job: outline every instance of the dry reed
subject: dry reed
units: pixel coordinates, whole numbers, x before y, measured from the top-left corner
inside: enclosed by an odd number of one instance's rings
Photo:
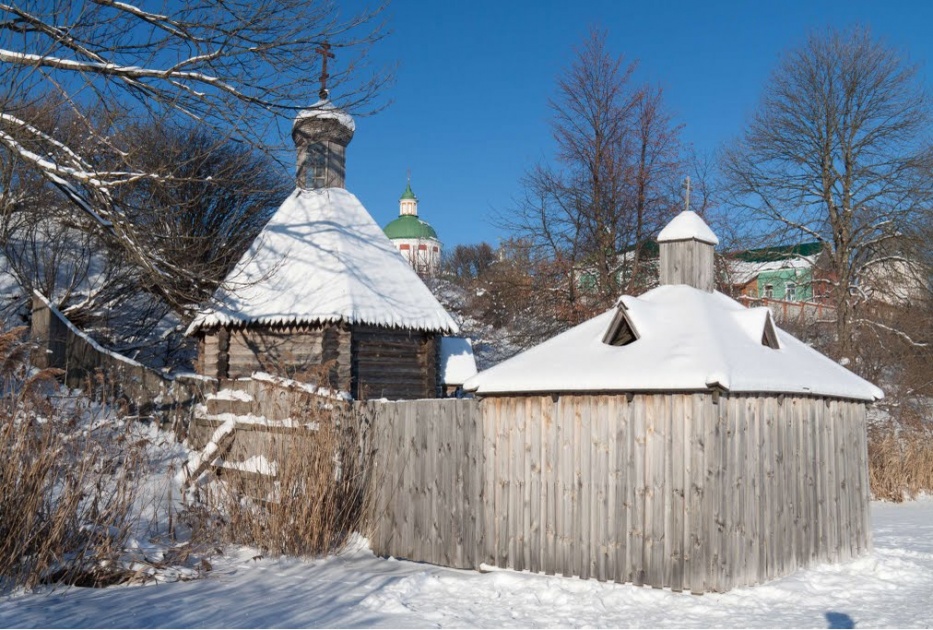
[[[264,438],[253,438],[262,440],[262,459],[254,454],[251,466],[227,462],[215,469],[216,478],[201,488],[201,513],[195,524],[195,537],[206,543],[205,535],[217,541],[255,546],[270,554],[311,557],[334,552],[344,544],[350,533],[362,530],[371,457],[366,444],[365,421],[346,403],[308,393],[291,398],[291,415],[300,426],[273,426],[262,432]]]
[[[60,582],[94,586],[121,580],[125,575],[116,562],[128,533],[135,486],[131,477],[138,449],[121,442],[125,433],[111,424],[102,423],[94,416],[96,407],[86,400],[70,396],[58,399],[57,369],[31,372],[28,362],[29,345],[23,342],[23,329],[0,334],[0,523],[0,584],[4,589],[19,586],[31,588],[42,582]]]
[[[933,430],[922,422],[910,425],[890,421],[885,423],[870,427],[868,444],[870,481],[871,492],[874,498],[896,502],[915,498],[923,492],[933,493]]]

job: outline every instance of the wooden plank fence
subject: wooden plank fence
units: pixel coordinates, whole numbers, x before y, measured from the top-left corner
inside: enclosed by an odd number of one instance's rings
[[[370,538],[374,553],[458,568],[478,568],[485,565],[542,573],[655,586],[696,593],[720,592],[773,579],[818,562],[845,560],[870,549],[865,408],[862,403],[804,397],[667,393],[650,395],[544,396],[493,397],[482,400],[434,400],[353,403],[354,413],[364,415],[370,431],[367,442],[374,448]]]

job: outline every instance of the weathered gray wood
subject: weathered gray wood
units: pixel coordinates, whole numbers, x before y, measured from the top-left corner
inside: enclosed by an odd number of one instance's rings
[[[670,494],[670,532],[666,539],[670,546],[670,588],[676,592],[682,591],[684,586],[684,565],[685,485],[690,481],[685,476],[685,464],[688,459],[685,446],[686,426],[685,395],[672,396],[670,415]]]
[[[633,403],[633,431],[632,476],[630,481],[634,490],[634,499],[631,519],[629,524],[631,535],[631,550],[630,561],[632,568],[632,582],[636,585],[643,585],[645,580],[646,568],[648,561],[645,556],[648,548],[646,544],[646,524],[648,520],[646,513],[646,492],[647,488],[645,459],[647,451],[646,438],[646,396],[637,396]]]
[[[660,284],[685,284],[706,291],[713,291],[715,286],[714,267],[714,247],[709,244],[690,239],[691,240],[660,242]]]
[[[557,402],[545,397],[542,401],[542,412],[541,425],[544,443],[544,458],[541,487],[544,494],[542,501],[544,512],[542,527],[544,533],[543,560],[543,571],[548,575],[553,575],[557,572],[558,562],[558,518],[560,499],[559,470],[558,454],[559,450],[558,433],[556,424]]]
[[[618,472],[616,489],[617,523],[615,530],[619,543],[616,552],[616,582],[631,582],[630,548],[632,544],[630,534],[630,519],[632,504],[632,499],[630,470],[632,465],[631,442],[633,435],[631,418],[632,408],[626,397],[617,397],[615,440],[616,445],[615,464]]]
[[[445,400],[372,404],[378,467],[396,468],[373,478],[386,497],[371,539],[376,553],[460,567],[486,564],[703,592],[718,591],[766,580],[812,560],[827,560],[832,545],[819,546],[835,524],[836,554],[852,554],[869,544],[860,528],[868,509],[863,404],[837,401],[835,408],[816,398],[788,397],[779,405],[773,396],[721,396],[716,405],[709,394],[672,394],[611,396],[512,397],[470,401]],[[816,497],[838,493],[836,513]],[[848,487],[832,489],[827,459],[833,459],[834,478]],[[837,522],[843,518],[852,523],[843,530]],[[834,436],[827,434],[835,418]]]

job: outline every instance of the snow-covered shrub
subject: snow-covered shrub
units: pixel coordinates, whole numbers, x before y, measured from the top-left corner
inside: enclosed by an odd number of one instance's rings
[[[96,586],[122,580],[130,574],[117,562],[132,523],[131,517],[140,444],[128,438],[124,423],[115,421],[101,406],[80,395],[59,391],[56,370],[33,370],[28,362],[29,345],[23,341],[23,328],[0,334],[0,588],[33,587],[45,581]]]

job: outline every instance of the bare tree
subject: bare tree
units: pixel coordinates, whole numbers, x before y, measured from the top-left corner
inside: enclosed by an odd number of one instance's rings
[[[50,299],[69,319],[110,347],[145,360],[150,349],[159,363],[167,361],[163,346],[177,345],[170,330],[179,317],[170,315],[166,294],[183,301],[188,287],[169,278],[155,295],[144,272],[89,225],[90,219],[75,212],[48,182],[16,161],[5,160],[3,193],[0,197],[0,247],[6,270],[21,289],[0,315],[28,315],[29,297],[34,288]],[[113,197],[136,228],[145,246],[199,277],[201,286],[211,289],[219,284],[259,232],[292,185],[270,157],[244,144],[216,138],[200,127],[179,128],[153,124],[128,126],[110,139],[133,153],[134,160],[155,176],[114,192]],[[63,137],[73,140],[72,133],[81,133],[81,128],[67,125],[68,111],[44,121],[42,127],[55,126]],[[85,154],[102,162],[110,156],[106,149],[99,156],[88,146]],[[26,177],[13,176],[19,167]],[[9,155],[0,148],[0,159]]]
[[[868,269],[911,260],[917,218],[928,215],[933,194],[933,180],[929,176],[930,151],[926,144],[929,120],[928,101],[918,81],[915,68],[906,64],[898,53],[872,37],[868,30],[858,28],[843,32],[831,30],[810,36],[805,44],[787,54],[768,82],[761,104],[741,140],[725,152],[723,162],[731,206],[771,233],[821,242],[827,255],[826,278],[831,284],[837,320],[835,325],[836,357],[853,357],[855,329],[867,326],[880,330],[888,325],[872,317],[870,310],[859,308],[867,300],[862,290]]]
[[[566,72],[558,80],[558,95],[550,104],[554,114],[551,125],[558,152],[553,163],[535,166],[523,179],[525,196],[503,223],[520,238],[532,244],[536,258],[546,260],[550,268],[562,277],[563,296],[552,302],[577,319],[611,304],[623,290],[636,291],[643,284],[642,249],[671,209],[672,180],[678,177],[681,164],[679,130],[664,110],[661,89],[635,85],[632,80],[635,64],[608,53],[604,33],[592,31]],[[581,275],[592,285],[580,292]]]
[[[0,99],[0,144],[11,156],[44,177],[68,199],[75,214],[85,214],[105,237],[125,250],[156,290],[181,278],[189,285],[187,299],[179,300],[177,290],[165,294],[176,306],[199,299],[205,290],[198,277],[140,237],[142,233],[119,202],[119,191],[159,177],[133,158],[137,155],[112,139],[127,119],[162,121],[183,117],[224,137],[231,136],[255,146],[262,145],[281,118],[292,118],[297,110],[310,105],[310,78],[320,65],[319,46],[326,42],[345,53],[340,70],[329,75],[329,84],[341,98],[339,104],[354,110],[370,100],[388,76],[365,69],[367,46],[381,37],[382,27],[376,20],[380,9],[344,17],[336,3],[329,0],[235,0],[223,2],[165,2],[160,10],[115,0],[66,1],[26,0],[13,4],[0,2],[0,84],[7,87]],[[76,144],[37,124],[30,114],[39,102],[70,110],[75,120],[84,122],[84,141]],[[86,153],[86,146],[110,148],[107,159]]]

